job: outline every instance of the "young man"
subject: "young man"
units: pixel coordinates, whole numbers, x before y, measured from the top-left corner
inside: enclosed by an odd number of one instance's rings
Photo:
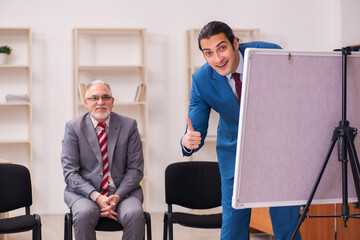
[[[109,84],[97,79],[87,85],[85,104],[88,112],[66,123],[65,132],[62,147],[61,160],[66,186],[64,194],[65,202],[72,211],[75,239],[82,240],[96,240],[95,227],[101,216],[120,222],[124,227],[123,234],[123,240],[138,240],[143,239],[145,221],[142,207],[143,197],[140,181],[143,177],[143,170],[144,164],[143,159],[142,144],[135,120],[111,112],[114,101]]]
[[[192,75],[192,86],[186,132],[181,141],[183,155],[188,156],[197,151],[203,146],[207,132],[209,115],[211,108],[218,112],[220,116],[218,125],[216,150],[221,174],[223,221],[221,235],[222,240],[230,240],[239,239],[244,240],[248,239],[248,232],[250,220],[251,209],[239,210],[233,209],[231,205],[233,189],[236,150],[238,130],[238,118],[240,109],[241,81],[243,69],[243,58],[244,52],[247,47],[259,48],[280,48],[277,44],[258,42],[254,42],[239,44],[239,40],[235,37],[231,28],[224,23],[213,21],[204,26],[199,35],[198,39],[199,47],[203,54],[207,62]],[[270,214],[272,222],[274,234],[276,239],[289,240],[296,226],[300,209],[297,205],[293,207],[274,207],[270,208]],[[300,233],[296,239],[301,239]]]

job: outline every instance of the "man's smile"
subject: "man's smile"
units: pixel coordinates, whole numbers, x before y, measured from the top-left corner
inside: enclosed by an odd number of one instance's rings
[[[217,65],[217,67],[222,68],[227,64],[229,60],[225,61],[222,65]]]

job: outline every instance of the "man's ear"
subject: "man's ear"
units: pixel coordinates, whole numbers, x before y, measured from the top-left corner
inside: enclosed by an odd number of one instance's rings
[[[84,101],[83,101],[86,108],[88,111],[88,103],[86,98],[84,98]]]
[[[239,40],[236,36],[233,41],[233,46],[236,51],[239,47]]]

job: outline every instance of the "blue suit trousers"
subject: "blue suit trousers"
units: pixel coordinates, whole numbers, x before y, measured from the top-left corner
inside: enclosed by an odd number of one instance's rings
[[[221,232],[221,240],[247,240],[248,236],[249,226],[251,214],[251,209],[241,209],[239,210],[232,208],[231,203],[232,202],[233,186],[234,178],[230,179],[222,179],[222,202],[223,220]],[[288,240],[291,238],[292,234],[295,229],[298,222],[298,218],[300,211],[300,206],[287,206],[285,207],[270,207],[269,213],[271,218],[274,235],[276,240]],[[299,232],[296,237],[296,240],[301,240],[301,236]]]

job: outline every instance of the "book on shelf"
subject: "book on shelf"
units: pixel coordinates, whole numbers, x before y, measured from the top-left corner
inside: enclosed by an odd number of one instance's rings
[[[83,101],[85,99],[86,95],[86,85],[82,83],[80,83],[78,87],[78,91],[80,99],[80,101]]]
[[[144,84],[141,84],[141,88],[139,97],[138,102],[142,102],[144,99],[145,92],[146,86],[145,82]]]
[[[140,102],[144,100],[144,96],[145,92],[146,84],[142,83],[143,84],[139,84],[137,87],[135,96],[134,101],[135,102]]]
[[[6,102],[27,102],[28,100],[28,95],[26,94],[8,94],[4,97],[6,98]]]
[[[138,84],[135,95],[134,102],[137,102],[139,98],[141,86],[141,83],[139,86]]]

